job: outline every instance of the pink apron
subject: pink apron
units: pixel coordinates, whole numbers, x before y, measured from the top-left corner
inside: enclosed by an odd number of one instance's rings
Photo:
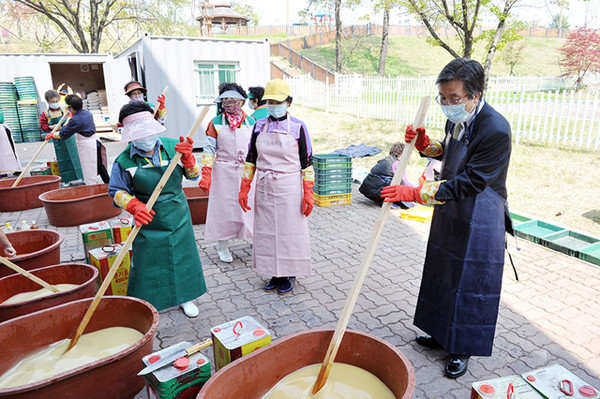
[[[256,143],[258,154],[256,165],[255,187],[256,185],[255,202],[253,254],[253,264],[257,272],[269,276],[276,277],[312,275],[309,233],[307,219],[301,211],[303,188],[297,141],[289,133],[289,120],[287,120],[287,131],[278,130],[268,131],[269,121],[259,135]]]
[[[217,150],[213,166],[205,229],[205,240],[211,241],[216,240],[243,239],[252,238],[253,222],[254,215],[253,210],[244,213],[238,202],[238,195],[246,157],[252,130],[246,121],[238,128],[233,130],[227,125],[223,115],[223,123],[217,137]],[[249,192],[249,205],[254,208],[254,187]]]

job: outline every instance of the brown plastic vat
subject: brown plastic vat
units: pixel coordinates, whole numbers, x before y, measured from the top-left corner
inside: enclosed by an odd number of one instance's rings
[[[0,180],[0,212],[8,212],[25,210],[40,207],[43,205],[39,197],[42,193],[59,188],[60,176],[33,176],[29,177],[23,177],[15,189],[11,187],[14,183],[16,179]]]
[[[12,262],[24,269],[28,270],[56,264],[60,263],[60,246],[63,242],[63,238],[62,234],[56,231],[40,229],[28,230],[6,233],[7,237],[17,252],[17,256],[7,258]],[[0,278],[17,273],[4,265],[0,265]],[[0,248],[0,255],[6,256],[3,248]]]
[[[81,263],[72,263],[51,266],[30,270],[32,274],[53,285],[58,284],[77,284],[78,286],[68,290],[43,297],[17,303],[7,304],[1,303],[13,296],[21,293],[39,290],[41,286],[24,276],[16,274],[0,278],[0,322],[72,301],[89,297],[93,297],[96,291],[96,283],[99,273],[95,267]]]
[[[208,201],[209,194],[201,188],[196,186],[197,187],[184,187],[183,189],[187,199],[191,214],[192,224],[205,224],[207,211]]]
[[[134,328],[144,334],[141,339],[126,349],[106,358],[98,360],[47,379],[30,384],[0,390],[0,397],[8,397],[18,399],[46,399],[50,398],[73,399],[107,399],[133,398],[144,386],[144,379],[136,375],[142,368],[142,357],[152,352],[153,338],[159,322],[158,311],[148,302],[136,298],[119,296],[107,296],[102,299],[85,331],[90,332],[105,328],[118,326]],[[0,365],[0,376],[24,357],[52,343],[72,336],[93,298],[89,298],[68,303],[9,320],[0,324],[0,351],[2,358]]]
[[[207,381],[199,393],[197,399],[243,398],[248,399],[260,398],[285,376],[305,366],[322,363],[333,334],[333,330],[325,329],[312,329],[292,334],[237,360],[223,368]],[[413,368],[404,354],[394,346],[372,335],[348,329],[345,333],[335,361],[356,366],[372,373],[388,386],[397,399],[408,399],[412,397],[415,386],[415,377]]]
[[[95,222],[119,216],[123,212],[121,208],[113,206],[113,200],[108,194],[108,184],[100,184],[96,185],[87,185],[60,189],[47,192],[40,195],[39,198],[42,202],[49,220],[52,225],[61,227],[76,226],[83,224]]]

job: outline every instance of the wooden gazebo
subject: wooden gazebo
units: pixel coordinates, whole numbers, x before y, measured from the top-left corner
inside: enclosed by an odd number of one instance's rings
[[[202,33],[208,36],[212,36],[212,25],[220,25],[221,30],[224,34],[228,25],[232,25],[240,27],[248,25],[249,18],[239,13],[231,7],[231,1],[223,0],[214,0],[211,3],[209,0],[205,0],[201,5],[201,13],[196,19],[200,24],[200,28]]]

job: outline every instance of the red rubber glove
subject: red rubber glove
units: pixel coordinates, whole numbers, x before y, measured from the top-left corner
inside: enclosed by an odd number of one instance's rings
[[[408,125],[405,132],[405,142],[409,143],[416,137],[414,144],[415,148],[420,152],[422,152],[430,145],[430,141],[426,133],[425,128],[421,127],[417,128],[415,132],[412,125]]]
[[[312,211],[314,206],[313,191],[314,182],[305,180],[303,184],[304,193],[302,201],[302,211],[305,216],[308,217]]]
[[[166,108],[165,105],[165,96],[166,95],[162,94],[158,96],[157,101],[159,104],[159,109],[163,109]]]
[[[134,216],[134,221],[137,227],[141,227],[142,225],[146,225],[153,220],[153,216],[156,213],[152,210],[148,211],[145,204],[136,198],[132,198],[129,202],[125,210],[130,213]]]
[[[53,134],[55,133],[51,132],[46,135],[44,140],[47,141],[51,139],[53,139]]]
[[[201,175],[202,175],[201,179],[199,183],[199,187],[208,193],[210,191],[211,181],[212,167],[207,166],[203,166],[201,170]]]
[[[188,137],[184,139],[184,137],[180,135],[180,142],[175,145],[175,150],[182,154],[181,161],[184,167],[189,168],[193,168],[196,163],[196,158],[192,155],[194,139]]]
[[[420,196],[420,191],[422,186],[422,182],[417,188],[403,185],[393,185],[385,187],[381,190],[381,196],[385,202],[395,202],[399,201],[410,202],[417,202],[422,204],[423,202]]]
[[[242,177],[240,189],[238,197],[240,205],[243,211],[246,212],[251,209],[248,205],[248,194],[250,190],[252,181],[251,179],[243,178]]]

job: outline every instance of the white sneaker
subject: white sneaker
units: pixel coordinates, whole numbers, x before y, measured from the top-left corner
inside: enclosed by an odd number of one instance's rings
[[[194,301],[190,301],[180,305],[184,313],[187,317],[193,318],[198,316],[199,314],[199,310],[197,306],[192,302]]]
[[[233,259],[228,247],[228,240],[218,240],[217,250],[219,257],[222,262],[230,263],[234,260]]]

